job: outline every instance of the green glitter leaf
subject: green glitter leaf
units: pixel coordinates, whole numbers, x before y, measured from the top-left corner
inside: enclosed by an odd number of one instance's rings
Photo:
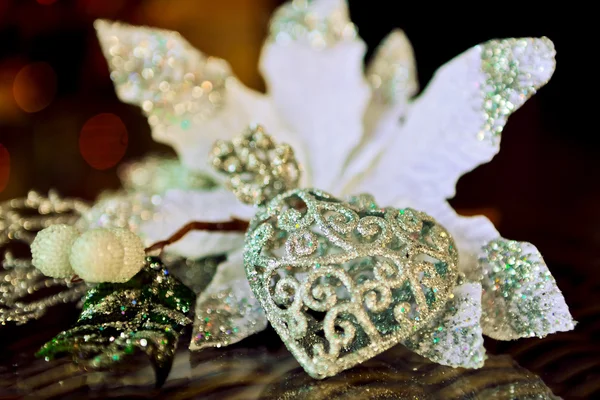
[[[171,275],[158,258],[148,257],[144,268],[128,282],[120,284],[102,283],[89,290],[86,295],[82,313],[74,326],[69,330],[62,332],[40,349],[36,355],[49,360],[69,354],[73,357],[73,361],[89,368],[102,369],[123,361],[138,350],[145,352],[150,359],[156,374],[156,385],[161,386],[169,374],[179,337],[185,327],[192,322],[187,316],[196,294]]]

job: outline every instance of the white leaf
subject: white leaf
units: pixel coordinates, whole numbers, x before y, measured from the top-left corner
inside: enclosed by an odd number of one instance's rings
[[[379,124],[396,123],[405,114],[409,99],[418,92],[419,86],[417,75],[416,63],[413,50],[410,42],[402,30],[395,29],[385,38],[376,50],[373,59],[367,67],[366,76],[372,90],[372,96],[365,115],[365,138],[374,135]]]

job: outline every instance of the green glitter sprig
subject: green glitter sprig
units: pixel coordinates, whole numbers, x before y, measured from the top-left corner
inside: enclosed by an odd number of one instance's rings
[[[89,290],[86,295],[82,313],[74,326],[70,329],[59,334],[38,351],[37,356],[43,357],[48,361],[64,355],[71,355],[74,362],[94,369],[104,369],[112,366],[138,351],[144,351],[150,359],[156,374],[156,385],[161,386],[166,379],[171,368],[178,340],[185,326],[190,324],[191,320],[187,317],[195,300],[195,293],[171,275],[158,258],[148,257],[144,268],[128,282],[122,284],[102,283]]]

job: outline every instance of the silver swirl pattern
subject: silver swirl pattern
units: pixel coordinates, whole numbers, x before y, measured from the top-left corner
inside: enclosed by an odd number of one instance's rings
[[[252,289],[264,308],[270,321],[287,346],[308,373],[315,378],[325,378],[351,367],[395,345],[423,327],[440,313],[451,296],[457,277],[458,255],[451,236],[427,214],[411,209],[380,208],[366,196],[360,201],[343,202],[324,192],[312,189],[297,189],[280,194],[260,208],[247,233],[244,263]]]

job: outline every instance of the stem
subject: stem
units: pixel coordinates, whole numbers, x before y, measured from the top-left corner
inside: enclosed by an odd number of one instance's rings
[[[247,229],[250,222],[234,218],[230,221],[218,222],[209,222],[193,221],[186,224],[167,239],[156,243],[145,249],[146,253],[147,253],[157,250],[163,251],[164,247],[172,244],[178,241],[188,233],[192,231],[199,230],[217,232],[237,232],[244,233]]]

